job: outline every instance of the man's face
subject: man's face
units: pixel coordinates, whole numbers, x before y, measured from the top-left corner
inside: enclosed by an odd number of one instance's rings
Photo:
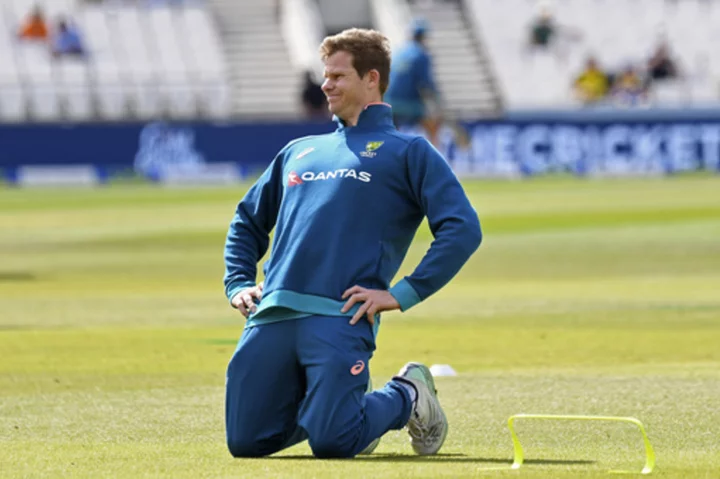
[[[340,118],[345,120],[351,117],[358,109],[362,109],[365,105],[365,99],[368,88],[366,81],[360,78],[352,63],[353,58],[350,53],[343,51],[337,51],[325,60],[324,79],[322,89],[328,99],[329,110]]]

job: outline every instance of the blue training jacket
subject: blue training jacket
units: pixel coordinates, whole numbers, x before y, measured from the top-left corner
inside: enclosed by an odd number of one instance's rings
[[[479,220],[460,183],[440,153],[422,137],[398,133],[393,125],[391,108],[385,104],[372,104],[362,112],[356,126],[347,127],[338,119],[339,128],[333,133],[297,139],[285,146],[240,202],[229,228],[225,248],[225,291],[229,300],[242,289],[255,285],[257,264],[269,247],[269,234],[275,228],[271,254],[264,265],[265,279],[263,297],[256,312],[250,316],[247,326],[268,320],[289,319],[311,314],[341,316],[343,291],[354,285],[375,289],[389,289],[404,311],[435,293],[453,277],[478,247],[482,238]],[[428,218],[434,241],[413,273],[390,286],[424,217]],[[360,304],[344,315],[353,316]]]

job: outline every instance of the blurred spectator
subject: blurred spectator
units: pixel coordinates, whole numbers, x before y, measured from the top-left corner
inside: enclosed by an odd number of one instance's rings
[[[59,19],[57,26],[57,30],[53,36],[52,43],[52,54],[57,57],[60,56],[85,56],[85,49],[79,32],[75,26],[71,25],[63,19]]]
[[[634,66],[628,65],[621,73],[617,75],[613,82],[612,89],[613,96],[617,104],[624,106],[636,106],[645,103],[647,99],[647,85]]]
[[[440,97],[435,83],[431,57],[425,43],[428,30],[427,24],[421,20],[415,20],[411,27],[412,39],[393,56],[388,89],[384,96],[385,101],[392,106],[396,127],[422,125],[432,143],[437,146],[440,120],[437,115],[429,113],[429,109],[439,110]]]
[[[532,47],[546,48],[550,47],[557,33],[557,27],[553,18],[552,14],[547,6],[543,6],[538,17],[533,22],[530,27],[529,45]]]
[[[583,36],[582,32],[576,28],[566,25],[562,25],[557,22],[549,4],[543,1],[538,4],[538,14],[529,26],[529,33],[526,46],[527,51],[533,53],[544,52],[551,53],[557,61],[565,62],[568,58],[572,44],[581,40]]]
[[[21,27],[18,35],[21,39],[26,40],[46,41],[49,36],[49,32],[42,9],[36,6]]]
[[[589,57],[586,62],[586,66],[582,72],[574,81],[574,90],[577,97],[586,105],[594,104],[601,101],[606,97],[609,87],[608,76],[599,66],[595,57]]]
[[[654,53],[648,61],[648,70],[650,78],[656,81],[677,78],[679,74],[678,68],[676,63],[671,57],[667,43],[663,41],[658,46]]]
[[[315,81],[312,71],[308,70],[304,74],[304,87],[302,93],[302,101],[307,117],[313,119],[328,119],[329,113],[326,96],[325,95],[320,84]]]

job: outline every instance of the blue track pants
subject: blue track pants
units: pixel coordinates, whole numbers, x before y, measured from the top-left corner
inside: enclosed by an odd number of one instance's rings
[[[304,318],[264,324],[245,329],[227,370],[226,398],[226,431],[228,448],[234,457],[260,457],[269,455],[307,439],[314,455],[323,458],[353,457],[390,429],[400,429],[407,423],[411,410],[411,402],[406,390],[392,381],[379,390],[366,394],[369,377],[369,362],[376,346],[372,326],[364,319],[353,326],[346,317],[311,316]]]

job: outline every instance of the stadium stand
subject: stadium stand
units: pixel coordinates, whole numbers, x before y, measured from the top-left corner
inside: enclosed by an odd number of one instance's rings
[[[410,26],[421,17],[429,27],[427,40],[444,109],[436,144],[458,175],[513,178],[559,172],[581,176],[669,174],[686,171],[720,169],[720,132],[718,90],[720,59],[713,53],[720,37],[712,28],[720,22],[720,0],[496,0],[156,0],[0,0],[0,154],[0,179],[12,184],[78,176],[80,182],[94,184],[132,172],[153,181],[231,181],[257,173],[289,139],[328,131],[327,116],[303,108],[303,87],[308,76],[320,79],[323,68],[317,49],[324,36],[348,25],[372,26],[388,36],[395,50],[409,40]],[[631,75],[617,76],[631,61],[643,75],[662,31],[681,77],[651,83],[647,108],[626,108],[638,97],[646,103],[645,85]],[[82,48],[56,56],[47,41],[47,29],[37,20],[24,22],[39,4],[52,33],[61,16],[80,34]],[[592,96],[593,87],[617,84],[620,77],[628,101],[621,109],[602,95]],[[591,69],[579,82],[586,94],[578,95],[575,79],[591,53],[603,69],[615,74],[611,80]],[[548,45],[547,10],[559,35]],[[423,134],[420,124],[407,126],[407,130]]]
[[[317,57],[317,46],[327,30],[316,0],[132,0],[2,0],[0,4],[0,117],[5,122],[42,121],[101,121],[165,119],[296,118],[302,114],[300,98],[304,71],[312,70],[318,78],[323,68]],[[720,40],[713,26],[720,23],[720,2],[699,0],[464,0],[367,0],[374,25],[389,36],[395,49],[406,40],[412,18],[422,17],[430,24],[429,47],[433,55],[439,85],[449,113],[458,118],[481,118],[509,109],[576,108],[580,105],[570,86],[591,53],[605,70],[615,74],[632,62],[644,75],[648,60],[660,38],[665,38],[682,74],[678,79],[651,84],[649,106],[676,107],[719,104],[720,59],[713,53]],[[35,6],[40,6],[52,28],[61,15],[78,28],[89,53],[84,57],[53,57],[47,44],[18,40],[18,28]],[[552,49],[528,48],[529,27],[541,8],[551,11],[559,32]]]
[[[220,31],[227,53],[229,76],[233,93],[233,109],[236,114],[245,117],[294,117],[300,113],[299,93],[301,85],[300,73],[293,70],[289,53],[275,1],[261,0],[212,0],[210,3],[218,20]]]
[[[720,71],[720,60],[715,53],[720,38],[716,27],[720,21],[720,2],[699,0],[562,0],[538,2],[534,0],[468,0],[467,4],[475,18],[482,37],[488,46],[508,107],[512,109],[539,108],[576,108],[579,104],[573,97],[570,86],[573,78],[579,73],[588,55],[593,54],[605,69],[616,72],[630,64],[639,65],[641,73],[656,44],[663,38],[667,40],[673,54],[678,57],[682,78],[652,86],[649,106],[677,107],[698,104],[718,104],[718,75]],[[551,49],[530,51],[527,46],[529,27],[539,8],[549,9],[559,27],[558,43]]]
[[[0,114],[5,121],[102,120],[166,118],[225,118],[231,113],[226,64],[221,43],[208,8],[199,2],[151,2],[143,4],[124,2],[88,3],[75,0],[12,0],[0,4],[0,27],[4,33],[0,39],[0,58],[4,66],[0,72]],[[23,18],[37,5],[42,8],[51,24],[60,16],[68,18],[79,30],[87,46],[88,54],[85,58],[52,58],[48,44],[20,42],[15,34]]]

